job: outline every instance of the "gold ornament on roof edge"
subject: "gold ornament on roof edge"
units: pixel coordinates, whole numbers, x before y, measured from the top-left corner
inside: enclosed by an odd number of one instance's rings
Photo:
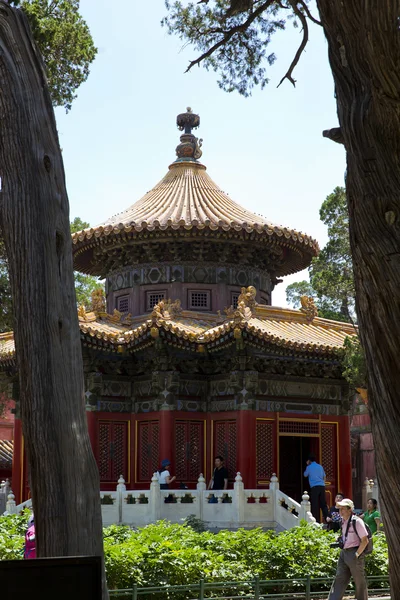
[[[181,301],[178,299],[173,302],[169,299],[167,300],[162,300],[154,306],[151,316],[152,320],[155,321],[162,319],[162,320],[173,319],[179,316],[182,312]]]
[[[86,310],[84,305],[82,303],[78,308],[78,319],[81,320],[86,320]]]
[[[241,288],[241,292],[238,298],[238,305],[243,302],[245,307],[248,307],[252,312],[256,305],[256,294],[257,292],[255,286],[250,286],[246,288],[244,287]]]
[[[241,288],[241,292],[238,298],[238,305],[236,310],[231,306],[225,309],[224,311],[229,319],[233,319],[237,322],[244,321],[242,320],[248,321],[254,316],[254,312],[256,307],[256,289],[253,285],[246,288],[244,287]]]
[[[96,313],[106,312],[105,311],[106,306],[104,292],[103,288],[97,288],[91,293],[92,310]]]
[[[301,296],[300,300],[301,304],[300,312],[301,311],[302,312],[306,315],[307,321],[312,322],[314,318],[318,316],[318,310],[316,306],[315,305],[314,300],[312,297],[306,296]]]

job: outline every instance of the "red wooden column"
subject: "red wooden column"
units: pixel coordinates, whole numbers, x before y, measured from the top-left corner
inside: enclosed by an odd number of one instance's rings
[[[24,448],[22,430],[22,424],[20,418],[15,418],[14,425],[14,444],[13,451],[12,474],[12,489],[15,496],[15,501],[17,505],[23,501],[24,485],[24,466],[25,462],[24,457]]]
[[[171,476],[175,475],[175,442],[174,419],[174,411],[166,410],[161,410],[159,413],[160,434],[159,435],[160,461],[168,458],[171,462]],[[171,487],[175,487],[173,483]]]
[[[341,491],[349,498],[352,498],[352,468],[351,455],[350,432],[350,420],[348,416],[341,416],[339,419],[339,458],[340,480]]]
[[[245,489],[256,489],[256,457],[255,428],[256,421],[255,414],[252,410],[239,410],[237,422],[237,469],[241,474]]]

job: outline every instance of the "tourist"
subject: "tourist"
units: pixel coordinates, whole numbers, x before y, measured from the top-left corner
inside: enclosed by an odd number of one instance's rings
[[[36,541],[35,530],[34,517],[33,512],[28,521],[28,528],[25,535],[24,555],[24,559],[36,559]]]
[[[221,456],[216,456],[214,462],[215,467],[213,473],[212,477],[209,482],[208,489],[219,490],[226,490],[228,486],[228,472],[224,465],[224,458]]]
[[[380,529],[381,523],[381,516],[378,510],[377,505],[378,504],[376,499],[370,498],[367,502],[367,510],[361,517],[364,521],[369,527],[373,535]]]
[[[320,507],[324,518],[326,519],[328,515],[328,510],[325,493],[325,481],[326,477],[325,472],[322,466],[316,462],[315,456],[314,454],[310,454],[306,463],[307,466],[303,476],[309,478],[311,509],[312,514],[316,520],[316,522],[320,522]]]
[[[169,470],[170,464],[171,464],[169,460],[168,459],[164,459],[161,464],[161,468],[158,473],[159,473],[158,480],[159,478],[160,489],[164,490],[169,489],[169,484],[173,482],[176,478],[175,476],[171,476]]]
[[[339,531],[341,524],[341,519],[339,511],[339,507],[337,506],[338,502],[342,501],[344,497],[342,493],[338,493],[335,497],[335,506],[330,507],[326,521],[328,524],[327,530],[335,532]]]
[[[338,562],[336,576],[331,588],[328,600],[342,600],[351,577],[353,577],[356,589],[355,600],[368,600],[368,595],[367,584],[364,571],[365,565],[365,557],[363,553],[368,544],[368,533],[363,520],[353,515],[354,505],[351,499],[343,499],[338,505],[342,521],[341,528],[341,536],[338,541],[341,548]]]

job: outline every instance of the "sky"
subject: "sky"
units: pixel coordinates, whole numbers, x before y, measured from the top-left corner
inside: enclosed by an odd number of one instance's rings
[[[88,79],[78,90],[78,96],[68,114],[61,108],[55,110],[67,181],[71,220],[77,216],[95,226],[137,201],[164,176],[173,161],[180,134],[176,126],[176,115],[190,106],[201,118],[200,128],[194,133],[203,139],[203,162],[213,180],[238,203],[273,222],[302,231],[317,239],[321,247],[327,242],[326,229],[319,219],[319,207],[336,186],[344,184],[345,154],[342,146],[322,137],[322,130],[338,126],[333,81],[328,62],[327,45],[320,27],[310,24],[310,41],[294,73],[296,88],[287,81],[277,86],[288,67],[301,40],[301,31],[289,25],[287,30],[274,35],[269,48],[278,56],[275,64],[268,68],[269,83],[263,91],[256,89],[250,98],[244,98],[235,92],[229,94],[219,89],[216,73],[196,67],[189,73],[184,73],[190,59],[198,57],[192,47],[182,48],[182,43],[176,36],[169,36],[159,23],[166,13],[164,0],[106,0],[81,0],[81,13],[89,27],[98,51]],[[306,271],[285,278],[272,293],[272,305],[286,307],[285,290],[287,284],[309,278]]]

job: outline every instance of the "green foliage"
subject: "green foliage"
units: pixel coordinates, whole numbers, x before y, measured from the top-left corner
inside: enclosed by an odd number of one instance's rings
[[[328,242],[317,257],[313,259],[312,263],[309,269],[310,282],[302,281],[291,284],[286,288],[287,301],[295,307],[300,306],[300,299],[302,295],[312,296],[318,309],[319,316],[330,319],[351,322],[356,321],[355,306],[355,293],[352,262],[349,237],[349,222],[345,190],[341,187],[336,187],[323,203],[320,210],[320,219],[328,228]]]
[[[82,274],[78,272],[74,272],[75,288],[77,305],[83,305],[86,310],[91,310],[91,294],[97,289],[104,289],[104,286],[98,278]],[[75,233],[90,227],[89,223],[83,221],[79,217],[75,217],[73,221],[70,224],[71,233]]]
[[[167,15],[162,21],[162,25],[166,27],[169,34],[176,34],[183,42],[185,46],[191,44],[201,55],[190,63],[189,69],[196,64],[202,63],[205,68],[217,72],[219,76],[218,85],[227,92],[235,90],[245,96],[250,95],[252,88],[258,85],[262,88],[269,82],[265,65],[271,66],[275,61],[276,57],[274,53],[269,51],[269,45],[273,34],[277,31],[284,29],[290,19],[295,27],[301,22],[303,29],[310,13],[308,8],[309,0],[305,0],[294,8],[289,3],[278,0],[272,2],[262,1],[255,3],[242,1],[242,5],[254,5],[250,10],[232,10],[233,1],[229,0],[212,0],[205,2],[189,2],[166,0]],[[288,78],[294,82],[289,73]]]
[[[8,560],[23,559],[23,554],[24,538],[27,527],[27,521],[30,514],[30,510],[26,510],[22,515],[16,515],[0,516],[0,560]]]
[[[159,522],[135,531],[125,527],[112,526],[104,530],[105,561],[109,588],[130,588],[134,582],[140,586],[161,585],[173,585],[197,583],[201,577],[208,581],[241,581],[252,580],[256,575],[261,579],[279,579],[313,577],[334,577],[339,551],[328,546],[335,538],[334,534],[326,532],[302,522],[300,526],[276,535],[273,531],[264,531],[260,529],[231,531],[224,530],[216,534],[208,532],[198,532],[188,525],[177,525],[166,522]],[[388,572],[386,539],[382,533],[375,537],[375,552],[366,558],[366,574],[382,575]],[[286,592],[295,591],[296,587],[292,585]]]
[[[21,8],[25,13],[29,21],[34,39],[40,50],[44,60],[50,94],[54,106],[64,106],[67,112],[71,109],[71,105],[76,96],[76,90],[87,78],[89,74],[89,68],[97,53],[88,26],[79,13],[79,0],[13,0],[10,4]]]
[[[367,388],[367,372],[365,356],[359,337],[345,337],[344,348],[342,363],[344,369],[343,375],[353,389],[360,388]]]
[[[257,575],[261,579],[283,579],[311,577],[334,577],[339,550],[330,549],[329,545],[335,538],[334,534],[326,532],[302,522],[299,527],[277,534],[259,529],[231,531],[224,530],[216,534],[204,531],[198,532],[188,525],[178,525],[162,521],[134,531],[126,526],[113,525],[103,529],[106,572],[109,589],[131,588],[134,583],[143,586],[175,585],[196,583],[202,578],[209,582],[228,581],[250,581]],[[0,559],[22,559],[22,551],[29,510],[21,516],[0,516]],[[368,575],[384,575],[388,573],[388,555],[386,539],[383,533],[374,535],[374,552],[366,558],[366,571]],[[287,593],[296,591],[296,583],[287,586]],[[234,595],[236,589],[234,585],[223,593]],[[187,594],[173,596],[177,600],[187,598]],[[279,590],[269,589],[270,593]]]
[[[191,527],[195,532],[200,533],[205,531],[206,529],[204,521],[198,518],[193,514],[191,514],[185,519],[184,524],[187,526]]]

